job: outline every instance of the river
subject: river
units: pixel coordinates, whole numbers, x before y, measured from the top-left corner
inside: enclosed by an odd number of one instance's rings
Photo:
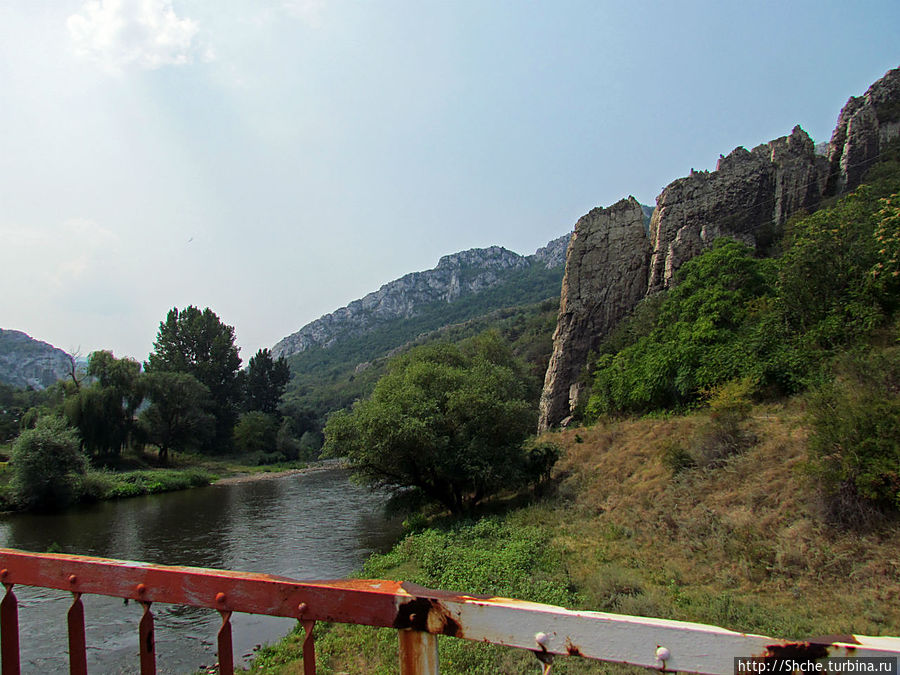
[[[0,517],[0,547],[89,555],[175,565],[186,565],[276,574],[299,579],[343,578],[359,567],[370,552],[387,548],[398,535],[399,525],[381,516],[382,498],[350,483],[344,471],[328,470],[209,487],[93,505],[54,515],[17,514]],[[23,673],[65,672],[68,668],[65,620],[72,594],[17,586]],[[188,673],[215,662],[215,638],[221,619],[216,611],[154,603],[158,673]],[[132,673],[138,668],[137,626],[142,610],[140,604],[88,594],[82,598],[85,606],[89,670],[101,673]],[[236,613],[232,619],[236,665],[245,664],[255,645],[278,640],[295,625],[290,619]]]

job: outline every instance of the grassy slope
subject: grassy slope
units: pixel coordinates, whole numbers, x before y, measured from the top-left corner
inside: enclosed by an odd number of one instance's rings
[[[520,582],[501,581],[494,593],[546,599],[568,593],[573,607],[695,621],[785,638],[844,633],[900,635],[900,532],[894,523],[869,533],[832,530],[818,517],[816,500],[803,468],[806,456],[803,402],[797,401],[756,407],[746,424],[761,442],[716,468],[694,468],[674,476],[662,460],[665,447],[675,441],[688,447],[707,422],[707,415],[615,421],[551,435],[567,450],[558,467],[558,494],[536,504],[509,508],[489,527],[477,524],[441,526],[410,536],[389,554],[371,559],[363,574],[408,579],[459,591],[479,591],[479,584],[490,583],[490,569],[505,565]],[[317,643],[322,673],[397,673],[395,631],[338,626],[326,628]],[[536,660],[529,654],[441,637],[442,672],[535,672]],[[255,668],[266,673],[294,672],[300,645],[296,635],[261,653]],[[558,659],[553,672],[601,672],[611,667],[572,659]],[[435,556],[444,549],[454,552],[435,565]],[[488,549],[499,539],[501,543],[494,559]],[[522,573],[537,581],[522,586]]]

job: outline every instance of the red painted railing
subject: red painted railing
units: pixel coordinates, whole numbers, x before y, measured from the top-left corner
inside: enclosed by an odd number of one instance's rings
[[[431,590],[400,582],[379,580],[299,581],[269,575],[161,565],[69,555],[29,553],[0,548],[0,579],[7,591],[0,605],[0,658],[3,675],[19,674],[18,608],[14,588],[19,585],[71,591],[74,600],[67,615],[70,673],[87,673],[83,594],[96,594],[135,600],[145,608],[139,626],[140,673],[155,673],[156,665],[152,603],[170,603],[217,610],[223,619],[218,635],[219,672],[233,673],[233,661],[230,619],[234,611],[296,618],[304,627],[303,666],[305,675],[316,673],[313,627],[319,621],[390,627],[400,631],[400,674],[438,673],[437,634],[531,650],[549,671],[554,655],[572,655],[662,670],[728,675],[735,672],[734,657],[753,657],[760,660],[820,660],[837,656],[897,658],[900,653],[900,638],[877,638],[850,635],[790,642],[698,624],[593,612],[583,612],[502,598],[474,597]]]

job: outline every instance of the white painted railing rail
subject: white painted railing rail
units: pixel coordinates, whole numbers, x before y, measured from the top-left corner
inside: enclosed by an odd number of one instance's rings
[[[555,655],[578,657],[639,666],[660,671],[676,671],[715,675],[754,675],[783,673],[798,669],[805,674],[838,672],[826,669],[812,671],[807,664],[825,666],[828,660],[849,657],[859,664],[861,658],[879,657],[893,669],[839,671],[877,675],[897,675],[900,638],[847,635],[793,641],[736,632],[701,624],[568,609],[498,597],[477,597],[427,589],[409,583],[381,580],[301,581],[261,574],[186,567],[179,567],[70,555],[30,553],[0,548],[0,580],[7,591],[0,605],[0,663],[4,675],[19,673],[18,603],[13,588],[22,585],[71,591],[74,600],[68,615],[70,673],[87,673],[84,594],[98,594],[135,600],[145,608],[139,627],[140,672],[156,673],[153,603],[168,603],[215,609],[223,617],[218,636],[220,674],[234,672],[230,617],[234,611],[296,618],[306,631],[303,653],[303,673],[315,673],[314,625],[320,621],[387,627],[399,630],[400,673],[404,675],[436,674],[438,670],[437,634],[532,651],[548,673]],[[753,659],[754,669],[739,670],[736,658]]]

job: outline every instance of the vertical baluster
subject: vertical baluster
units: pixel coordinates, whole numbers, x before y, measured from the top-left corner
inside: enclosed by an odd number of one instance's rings
[[[13,584],[4,583],[7,592],[0,604],[0,663],[3,675],[20,675],[18,618],[16,597],[13,591]]]
[[[219,675],[233,675],[233,654],[232,633],[230,621],[232,611],[220,611],[222,618],[222,625],[218,632],[218,653]]]
[[[84,610],[81,598],[81,593],[73,592],[74,600],[67,614],[70,671],[70,675],[87,675]]]
[[[303,653],[304,675],[316,675],[315,647],[313,630],[316,622],[311,620],[309,621],[301,621],[305,632],[305,638],[303,644]]]
[[[150,610],[151,603],[147,602],[141,602],[144,608],[144,612],[139,625],[140,661],[141,675],[155,675],[156,671],[155,654],[155,641],[153,616]]]
[[[437,636],[429,633],[410,629],[402,629],[398,631],[399,635],[400,675],[439,675]]]

